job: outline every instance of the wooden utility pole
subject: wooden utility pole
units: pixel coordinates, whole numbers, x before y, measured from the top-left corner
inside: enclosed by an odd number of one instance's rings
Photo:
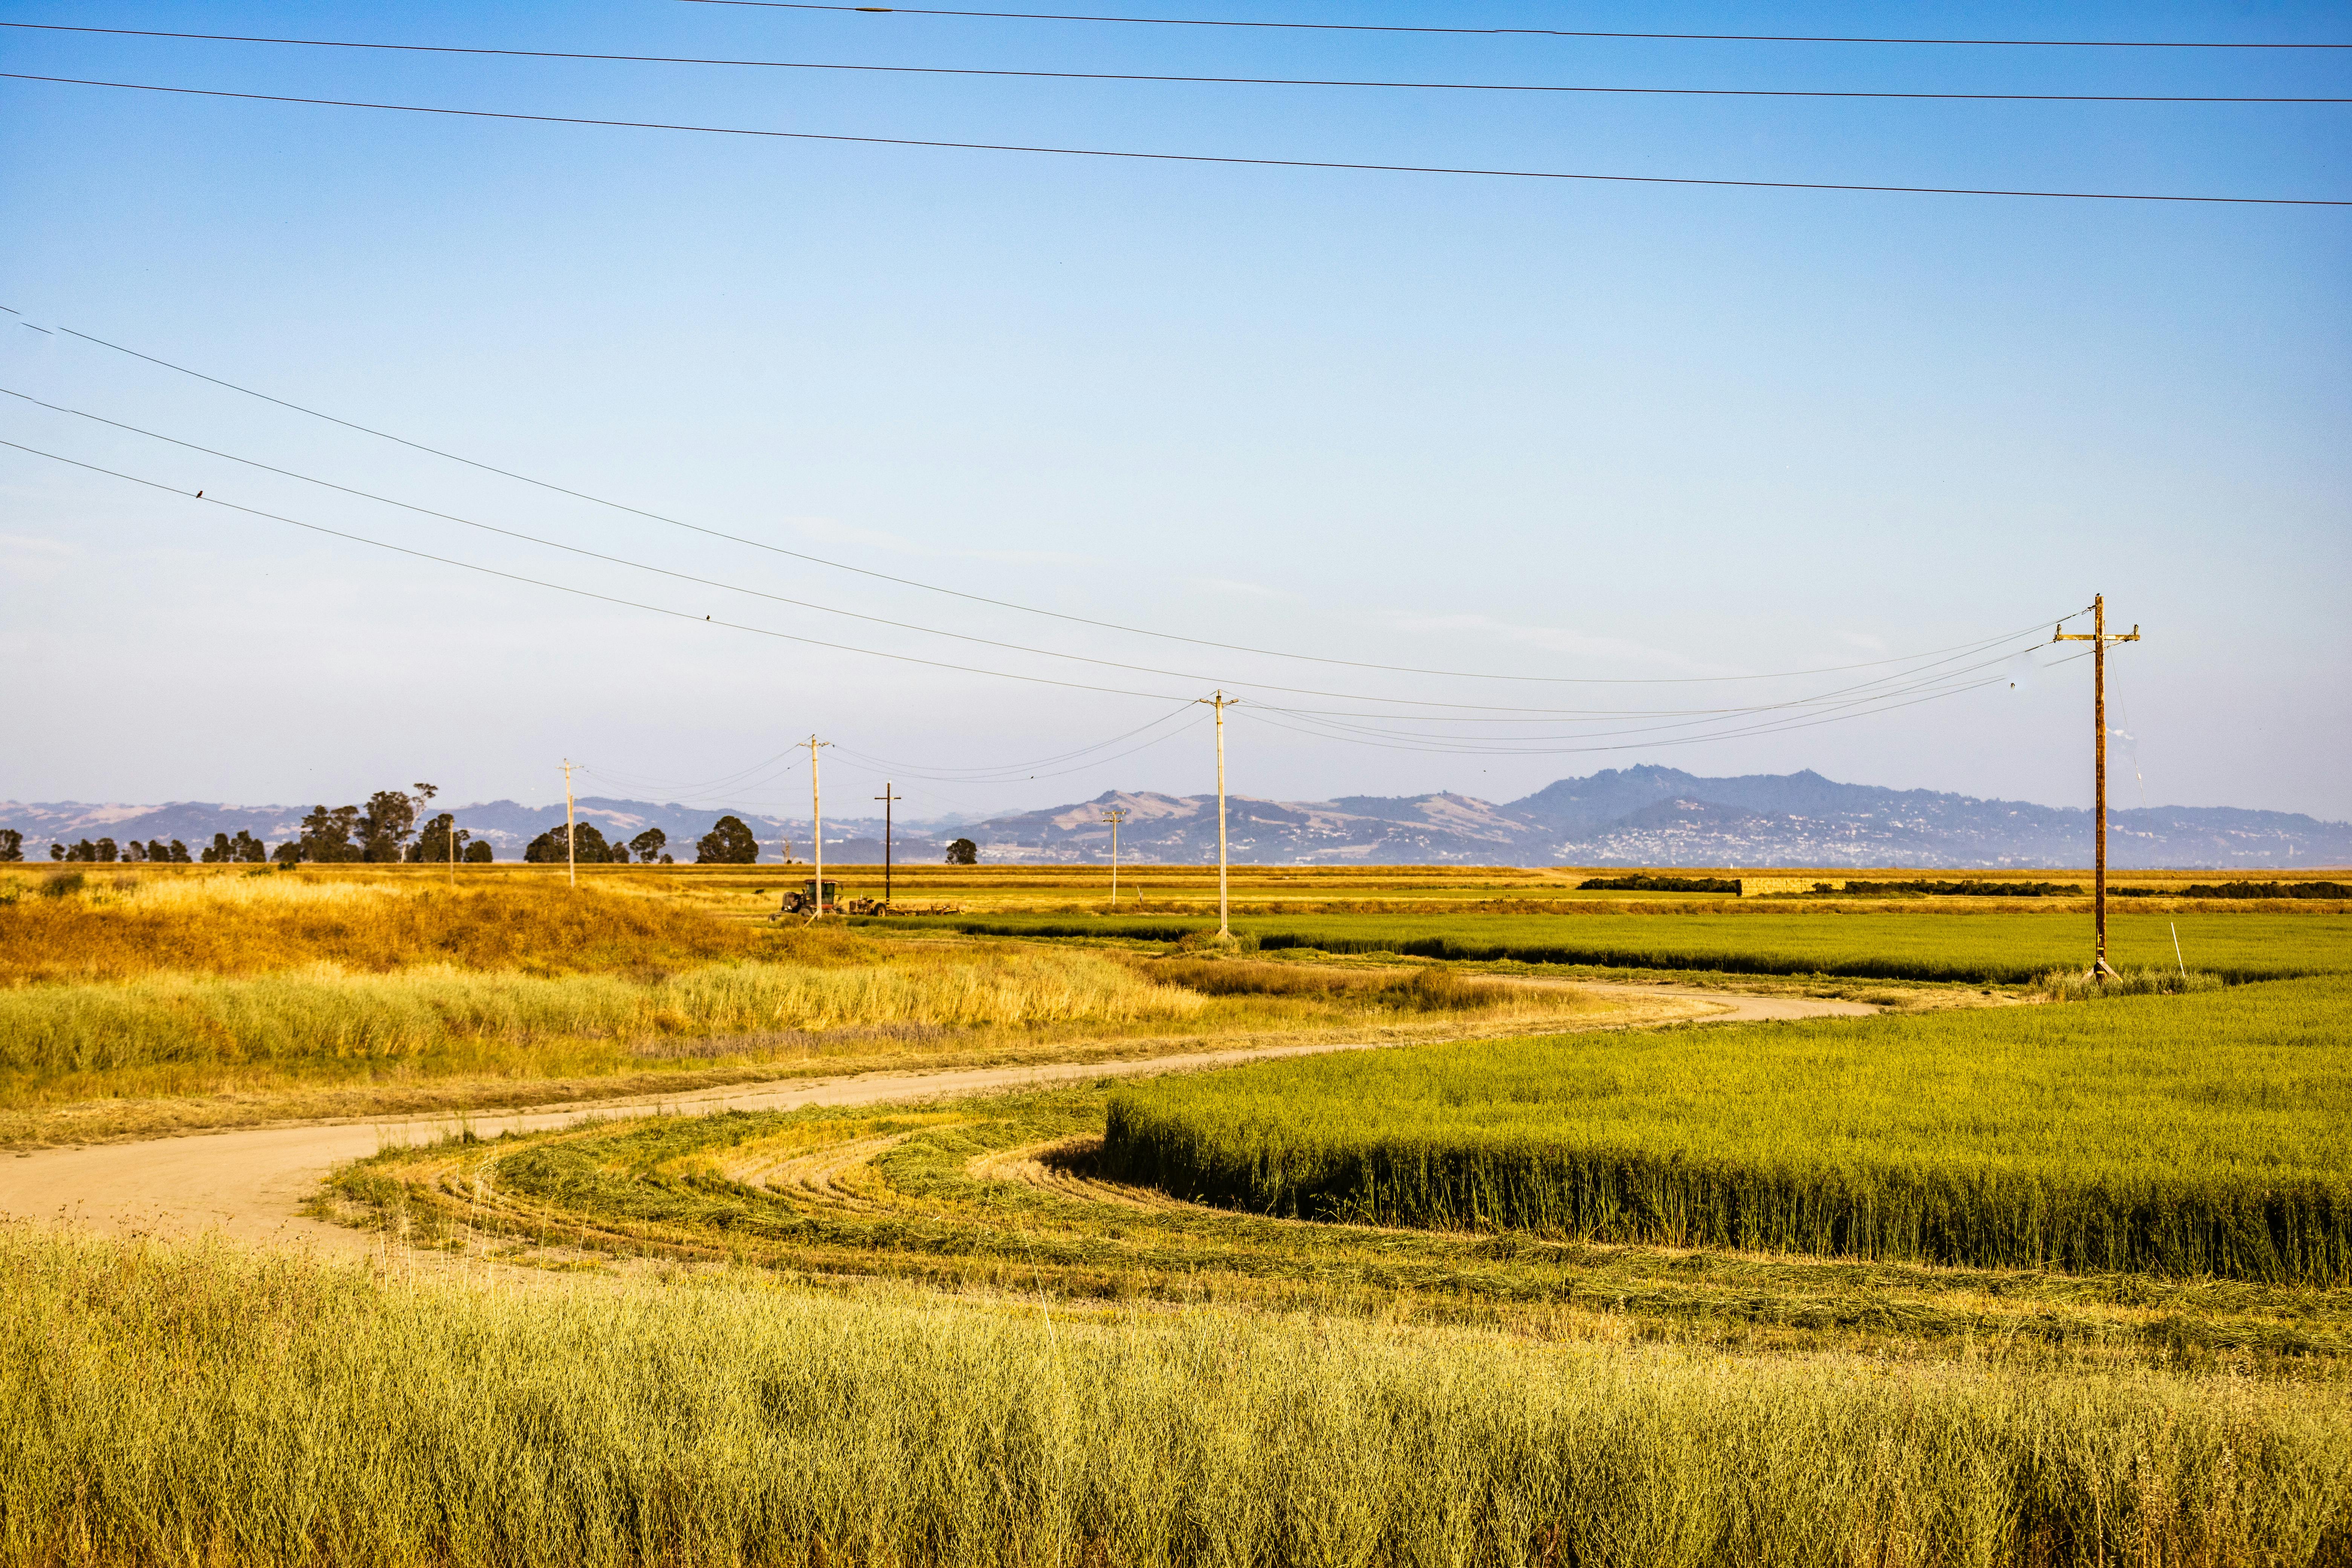
[[[892,900],[892,869],[893,853],[892,817],[895,800],[901,797],[896,796],[891,784],[886,780],[885,795],[875,798],[883,802],[886,806],[886,891],[884,904],[886,910]]]
[[[2095,960],[2090,977],[2103,981],[2116,973],[2107,960],[2106,928],[2106,773],[2107,728],[2105,714],[2105,648],[2108,644],[2141,640],[2137,622],[2130,633],[2111,636],[2105,632],[2104,595],[2094,596],[2094,631],[2089,634],[2064,634],[2062,626],[2053,629],[2053,642],[2082,640],[2092,642],[2095,665]]]
[[[1120,826],[1129,814],[1129,809],[1113,807],[1106,810],[1101,819],[1111,826],[1111,867],[1110,908],[1115,913],[1117,903],[1118,881],[1118,831]]]
[[[820,742],[813,732],[806,742],[811,751],[814,881],[812,920],[821,917],[824,910],[821,802],[818,772],[818,750],[831,743]]]
[[[571,886],[576,889],[576,860],[573,794],[572,777],[573,764],[567,758],[562,763],[565,779],[567,819],[567,868]]]
[[[1218,799],[1220,938],[1230,938],[1229,919],[1223,710],[1240,700],[1223,698],[1221,688],[1211,699],[1198,700],[1213,706],[1215,715]]]

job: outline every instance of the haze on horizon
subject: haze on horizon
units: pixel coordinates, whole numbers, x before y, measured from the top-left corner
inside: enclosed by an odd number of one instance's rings
[[[1507,802],[1560,777],[1651,762],[1711,776],[1814,769],[1836,780],[2081,806],[2090,795],[2086,663],[1854,721],[1665,747],[1641,732],[1479,753],[1416,749],[1450,702],[1643,709],[1799,697],[1875,672],[1759,683],[1532,688],[1272,659],[1016,613],[680,531],[372,439],[40,328],[68,327],[427,445],[809,555],[1097,621],[1385,666],[1660,682],[1848,664],[2040,629],[2098,593],[2147,638],[2112,655],[2116,805],[2235,805],[2351,819],[2352,211],[1526,182],[1100,161],[460,120],[0,82],[0,387],[344,486],[728,585],[649,577],[2,398],[0,439],[410,549],[714,618],[708,626],[401,556],[0,447],[0,637],[15,719],[0,799],[336,803],[426,778],[449,800],[560,800],[564,756],[590,764],[581,793],[805,809],[794,739],[823,734],[827,800],[861,817],[887,777],[919,817],[1033,809],[1120,788],[1197,795],[1215,784],[1206,711],[1181,705],[1223,680],[1348,692],[1281,702],[1393,712],[1347,733],[1248,701],[1228,720],[1232,789],[1285,800],[1449,791]],[[16,32],[0,38],[11,71],[304,96],[944,140],[1748,179],[2342,197],[2352,107],[1601,98],[889,76],[437,57]],[[1065,70],[1840,89],[2352,96],[2352,63],[2251,51],[1957,50],[1128,28],[675,5],[251,5],[237,16],[157,0],[108,14],[112,26],[530,48]],[[2332,37],[2338,8],[2086,5],[2065,16],[2074,37]],[[2042,9],[1802,5],[1773,16],[1788,32],[2042,33]],[[1739,30],[1749,12],[1699,5],[1580,8],[1578,26]],[[722,622],[1145,695],[1024,684],[725,630]],[[1406,22],[1412,7],[1300,4],[1219,7],[1231,16]],[[1180,678],[978,647],[806,605],[1181,674]],[[1561,26],[1556,5],[1481,5],[1465,25]]]

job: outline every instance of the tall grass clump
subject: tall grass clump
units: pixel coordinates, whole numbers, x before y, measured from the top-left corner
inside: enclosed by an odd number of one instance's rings
[[[257,1259],[221,1248],[57,1240],[16,1226],[0,1232],[11,1310],[0,1318],[0,1557],[11,1563],[656,1564],[892,1564],[908,1568],[1054,1564],[1608,1564],[1629,1568],[1877,1563],[2298,1564],[2341,1560],[2352,1489],[2352,1428],[2338,1391],[2153,1375],[2057,1377],[1994,1368],[1570,1347],[1202,1312],[1041,1321],[1036,1313],[891,1291],[822,1297],[718,1282],[478,1289],[446,1281],[396,1287],[304,1261]]]
[[[154,1067],[366,1068],[373,1064],[420,1061],[452,1047],[600,1039],[624,1044],[680,1037],[824,1030],[860,1025],[920,1025],[961,1028],[1097,1023],[1110,1026],[1185,1017],[1206,1005],[1201,994],[1151,981],[1096,954],[1015,950],[970,952],[856,967],[822,967],[748,961],[704,965],[648,982],[602,973],[541,977],[436,966],[386,974],[352,973],[329,965],[243,980],[159,974],[117,984],[0,989],[0,1086]]]
[[[1400,1225],[1527,1230],[1549,1236],[2001,1267],[2134,1271],[2343,1285],[2352,1275],[2352,984],[2332,977],[2179,996],[1784,1025],[1535,1039],[1299,1059],[1122,1088],[1109,1103],[1102,1163],[1107,1173],[1263,1213]]]
[[[1465,975],[1454,969],[1433,965],[1417,966],[1404,973],[1327,966],[1178,957],[1136,963],[1137,972],[1158,981],[1213,996],[1275,996],[1360,1004],[1407,1012],[1521,1011],[1559,1012],[1594,1004],[1587,994],[1560,987],[1538,988]]]
[[[2218,990],[2226,983],[2219,975],[2148,967],[2125,970],[2106,976],[2095,976],[2084,970],[2054,970],[2036,977],[2032,988],[2036,994],[2053,1001],[2080,1001],[2121,996],[2181,994]]]
[[[160,971],[247,977],[331,963],[363,973],[445,965],[534,974],[639,973],[767,952],[787,952],[806,961],[852,961],[870,949],[849,932],[762,932],[671,900],[590,886],[572,890],[552,879],[506,877],[451,889],[427,879],[313,880],[297,875],[218,876],[119,878],[118,882],[68,875],[46,882],[46,896],[0,905],[0,985],[124,980]]]

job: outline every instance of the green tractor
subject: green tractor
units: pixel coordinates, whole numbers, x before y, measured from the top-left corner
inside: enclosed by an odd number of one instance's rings
[[[823,904],[820,910],[817,900],[817,882],[814,878],[803,881],[799,888],[786,892],[782,903],[773,918],[823,914],[876,915],[890,912],[887,906],[878,900],[857,898],[842,900],[839,882],[827,879],[823,885]]]
[[[827,879],[823,884],[823,903],[820,909],[818,902],[818,883],[814,878],[803,881],[799,888],[788,890],[777,913],[779,918],[788,915],[806,915],[838,912],[839,883]]]

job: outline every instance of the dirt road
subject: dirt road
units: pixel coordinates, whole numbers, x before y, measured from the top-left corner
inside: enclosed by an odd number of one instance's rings
[[[454,1130],[454,1119],[445,1116],[362,1124],[290,1125],[0,1156],[0,1216],[58,1222],[111,1234],[189,1235],[211,1230],[247,1244],[292,1246],[350,1255],[382,1249],[380,1238],[303,1215],[301,1207],[333,1166],[392,1144],[428,1141]],[[469,1119],[481,1134],[560,1126],[581,1117],[866,1104],[1022,1089],[1078,1080],[1195,1070],[1274,1058],[1393,1045],[1391,1040],[1256,1047],[1136,1059],[803,1079],[639,1103],[603,1102]],[[1624,999],[1690,1001],[1695,1021],[1734,1022],[1869,1015],[1878,1009],[1858,1003],[1591,983],[1578,988]]]

